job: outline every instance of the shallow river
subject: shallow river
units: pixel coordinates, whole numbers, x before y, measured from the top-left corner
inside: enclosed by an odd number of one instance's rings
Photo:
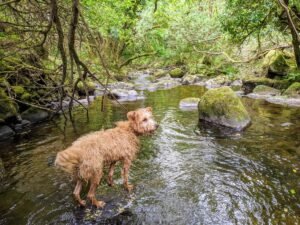
[[[251,115],[252,124],[245,132],[234,132],[202,123],[198,124],[197,111],[181,111],[178,106],[180,99],[187,97],[200,96],[205,92],[204,88],[197,86],[181,86],[170,90],[162,90],[154,92],[144,92],[146,99],[122,104],[129,109],[151,105],[160,127],[155,135],[141,138],[141,150],[130,172],[130,180],[135,186],[134,192],[130,194],[123,190],[119,166],[116,172],[115,178],[116,186],[111,188],[103,181],[97,192],[97,196],[108,203],[103,210],[97,210],[92,207],[81,208],[76,205],[71,194],[74,186],[66,174],[54,167],[53,163],[56,153],[64,148],[81,135],[93,131],[114,126],[114,122],[125,118],[125,113],[119,105],[113,102],[108,102],[106,112],[100,113],[100,100],[94,101],[91,107],[88,121],[84,110],[77,109],[75,116],[75,123],[65,122],[63,118],[58,118],[51,122],[43,123],[38,126],[26,137],[21,138],[13,143],[1,144],[0,157],[5,170],[5,175],[0,184],[0,224],[150,224],[300,224],[300,214],[300,109],[274,105],[261,100],[253,100],[244,98],[243,102]],[[87,191],[85,187],[84,198]]]

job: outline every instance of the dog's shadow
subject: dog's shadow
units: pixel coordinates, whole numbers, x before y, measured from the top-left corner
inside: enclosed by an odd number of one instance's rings
[[[111,195],[100,196],[96,196],[107,204],[101,210],[89,204],[85,208],[79,206],[74,209],[74,213],[76,220],[79,224],[135,224],[137,220],[136,214],[131,211],[130,207],[135,199],[135,194],[129,194],[124,191],[116,195],[116,192],[109,194]]]

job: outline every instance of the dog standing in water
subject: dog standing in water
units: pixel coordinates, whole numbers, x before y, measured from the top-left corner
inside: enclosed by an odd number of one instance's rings
[[[96,189],[100,182],[103,174],[103,165],[108,163],[109,167],[108,181],[109,185],[113,186],[113,177],[115,165],[118,161],[123,162],[122,175],[124,186],[130,192],[134,186],[128,183],[128,175],[131,164],[135,157],[139,149],[139,141],[138,136],[152,133],[159,127],[153,118],[152,112],[152,108],[148,107],[135,110],[127,113],[128,121],[121,121],[117,122],[116,127],[108,130],[90,133],[78,139],[68,148],[58,153],[54,164],[73,176],[77,182],[73,194],[80,205],[85,206],[87,201],[82,200],[80,196],[82,185],[84,181],[90,183],[90,188],[87,197],[97,208],[102,207],[106,204],[102,201],[98,201],[95,194]]]

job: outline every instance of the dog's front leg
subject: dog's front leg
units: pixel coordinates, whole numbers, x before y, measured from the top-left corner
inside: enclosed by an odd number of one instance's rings
[[[129,191],[130,192],[133,188],[134,186],[131,184],[129,184],[128,179],[129,171],[132,161],[129,159],[124,159],[123,163],[123,167],[122,172],[123,182],[125,189]]]

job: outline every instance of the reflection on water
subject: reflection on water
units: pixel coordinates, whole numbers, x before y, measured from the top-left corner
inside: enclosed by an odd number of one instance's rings
[[[126,115],[120,106],[112,102],[108,103],[106,112],[100,113],[100,100],[92,104],[88,122],[83,110],[78,109],[75,115],[75,125],[68,123],[64,127],[64,119],[58,118],[52,122],[44,123],[34,129],[30,136],[18,140],[13,144],[2,144],[0,153],[1,161],[4,166],[5,174],[0,187],[0,224],[182,224],[300,224],[299,177],[300,167],[299,163],[300,149],[300,109],[273,105],[260,100],[242,99],[252,117],[252,124],[245,132],[233,132],[220,127],[215,127],[205,123],[198,124],[197,111],[181,111],[178,107],[180,99],[187,97],[200,97],[205,91],[202,87],[184,86],[168,90],[164,90],[150,93],[144,92],[146,99],[137,102],[123,103],[129,109],[147,106],[152,106],[157,120],[160,124],[160,129],[152,137],[142,137],[142,147],[131,171],[131,180],[137,187],[131,195],[122,189],[119,167],[116,172],[116,187],[110,189],[104,181],[98,189],[97,195],[108,203],[103,211],[89,207],[85,209],[76,207],[71,195],[74,184],[69,179],[67,175],[53,167],[53,161],[56,153],[67,146],[80,135],[93,131],[114,126],[115,121],[125,119]]]

